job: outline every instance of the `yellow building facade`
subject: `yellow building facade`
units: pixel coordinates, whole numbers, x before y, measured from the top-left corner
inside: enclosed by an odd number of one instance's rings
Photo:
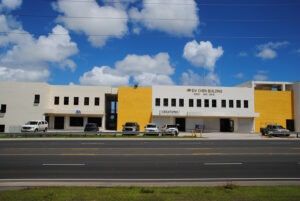
[[[152,88],[150,87],[119,87],[118,90],[118,113],[117,130],[120,131],[122,130],[122,126],[127,122],[136,122],[138,123],[140,127],[140,131],[144,131],[144,126],[145,128],[146,124],[151,123],[152,119]]]
[[[293,91],[282,91],[260,90],[254,90],[255,106],[255,113],[259,113],[259,117],[255,117],[255,132],[259,133],[261,128],[265,127],[269,124],[282,125],[283,127],[287,127],[286,121],[294,119],[293,108]]]

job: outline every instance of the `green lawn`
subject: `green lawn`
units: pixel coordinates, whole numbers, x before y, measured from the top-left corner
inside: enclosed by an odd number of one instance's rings
[[[229,186],[217,187],[106,187],[108,188],[100,187],[58,187],[36,188],[18,190],[0,191],[0,201],[17,201],[22,200],[27,201],[44,200],[51,201],[49,200],[58,201],[82,201],[90,200],[93,201],[99,200],[100,201],[197,201],[266,201],[300,201],[300,186],[281,186],[259,187],[244,187],[227,185]]]

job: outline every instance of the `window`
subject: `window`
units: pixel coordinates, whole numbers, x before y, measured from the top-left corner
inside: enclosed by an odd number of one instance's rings
[[[234,107],[233,100],[229,100],[229,107],[232,108]]]
[[[166,98],[163,99],[164,106],[168,106],[168,99]]]
[[[201,107],[201,99],[197,99],[197,107]]]
[[[70,117],[70,127],[83,127],[83,117]]]
[[[204,101],[205,107],[209,107],[209,100],[207,99],[205,99],[205,103]]]
[[[1,104],[1,113],[6,113],[6,104]]]
[[[241,108],[241,100],[236,100],[236,106],[237,108]]]
[[[85,97],[84,100],[84,105],[89,105],[89,97]]]
[[[248,100],[244,100],[244,108],[248,108]]]
[[[180,107],[184,107],[184,99],[179,99],[179,105]]]
[[[171,99],[171,105],[172,107],[176,107],[176,99]]]
[[[0,132],[5,132],[5,125],[0,125]]]
[[[69,105],[69,97],[64,97],[64,105]]]
[[[213,99],[212,102],[212,107],[215,107],[213,108],[217,107],[217,103],[216,99]]]
[[[99,97],[95,97],[95,106],[99,106],[100,102],[100,98]]]
[[[194,100],[193,99],[189,99],[189,107],[193,107],[194,105]]]
[[[54,98],[54,103],[55,105],[59,105],[59,98],[60,97],[56,96]]]
[[[222,100],[221,103],[222,101],[222,108],[226,108],[226,100]]]
[[[155,100],[155,104],[156,106],[160,106],[160,98],[156,98]]]
[[[35,104],[39,104],[40,102],[40,95],[38,94],[37,93],[34,97],[34,102]]]
[[[74,105],[78,105],[79,103],[79,98],[78,97],[74,97]]]

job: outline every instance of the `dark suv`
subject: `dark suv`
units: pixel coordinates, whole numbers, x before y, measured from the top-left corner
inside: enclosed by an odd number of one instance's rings
[[[97,132],[98,131],[98,127],[96,123],[88,123],[85,125],[84,132],[90,131],[94,131]]]
[[[126,122],[124,126],[123,124],[123,128],[122,131],[139,131],[140,129],[138,123],[134,122]]]

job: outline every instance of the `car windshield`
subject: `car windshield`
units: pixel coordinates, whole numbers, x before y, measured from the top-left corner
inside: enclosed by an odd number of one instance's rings
[[[156,128],[156,125],[150,124],[146,126],[148,127],[146,128]]]
[[[37,125],[39,123],[36,121],[30,121],[25,124],[26,125]]]
[[[131,122],[128,122],[124,125],[127,126],[135,126],[135,123]]]
[[[285,129],[281,126],[273,126],[274,129]]]
[[[167,125],[167,128],[177,128],[177,126],[175,125]]]
[[[95,124],[87,124],[86,127],[95,127]]]

